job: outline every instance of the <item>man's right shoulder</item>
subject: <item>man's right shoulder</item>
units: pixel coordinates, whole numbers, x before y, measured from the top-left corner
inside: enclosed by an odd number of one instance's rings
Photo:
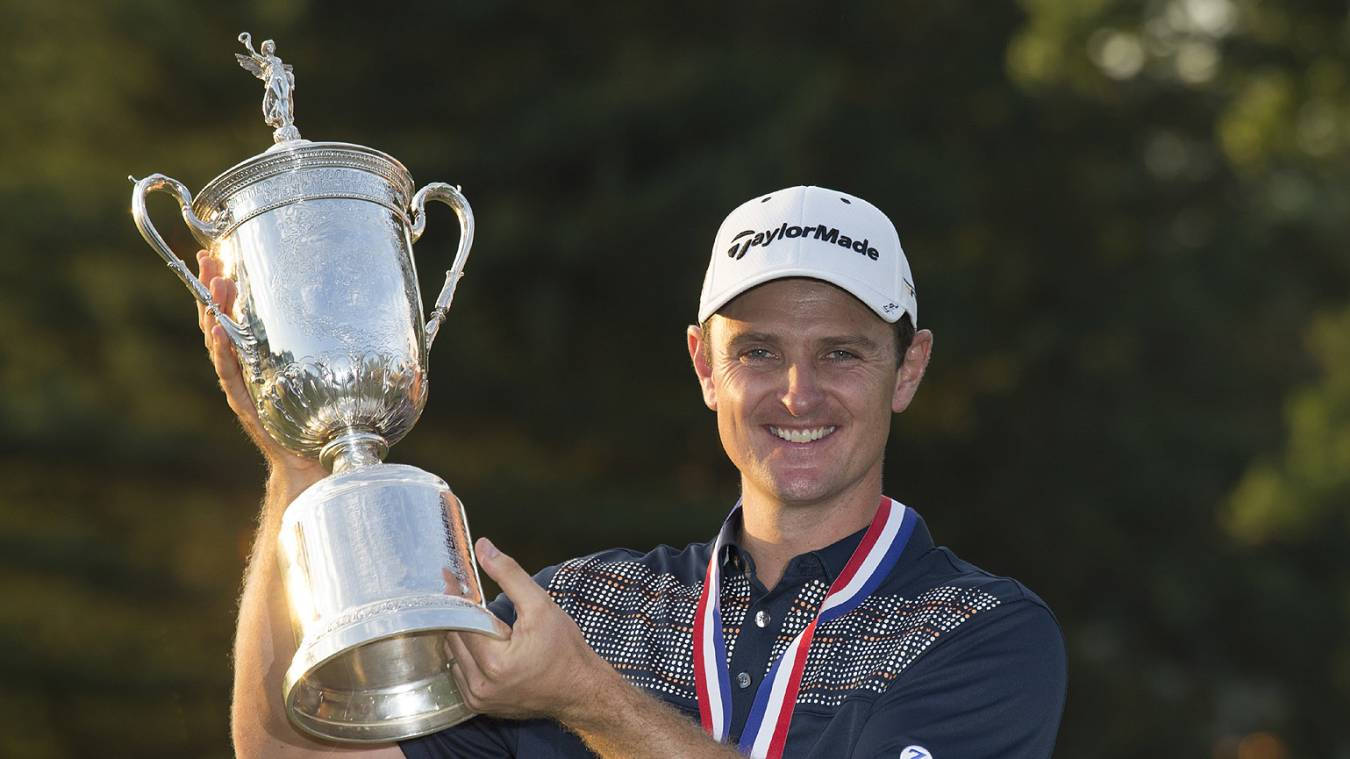
[[[537,582],[547,589],[559,588],[595,576],[612,576],[632,573],[670,576],[684,582],[695,581],[701,582],[705,573],[711,544],[699,541],[679,548],[663,544],[645,553],[630,548],[614,548],[575,558],[545,569],[535,576]]]

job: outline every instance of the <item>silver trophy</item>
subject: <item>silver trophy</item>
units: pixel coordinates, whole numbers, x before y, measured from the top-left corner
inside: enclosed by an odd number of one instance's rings
[[[229,335],[263,425],[271,436],[297,454],[318,458],[332,473],[299,495],[283,516],[279,550],[298,649],[284,678],[283,697],[293,724],[314,735],[337,741],[384,742],[425,734],[472,717],[451,677],[444,630],[499,634],[484,603],[465,513],[443,480],[413,466],[381,463],[389,448],[413,428],[427,400],[427,355],[449,307],[474,238],[470,204],[455,186],[433,182],[416,191],[405,166],[382,152],[354,144],[302,140],[292,121],[293,74],[268,39],[255,51],[246,32],[238,62],[265,82],[264,117],[274,129],[274,146],[217,176],[194,198],[181,182],[157,173],[135,182],[131,211],[140,233]],[[146,212],[145,197],[156,190],[175,197],[192,236],[218,258],[239,292],[228,315],[156,231]],[[411,246],[424,232],[426,202],[439,201],[453,208],[460,222],[460,243],[439,296],[425,324]]]

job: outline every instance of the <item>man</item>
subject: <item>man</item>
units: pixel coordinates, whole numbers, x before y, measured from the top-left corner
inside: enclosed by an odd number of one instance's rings
[[[471,707],[485,715],[433,735],[365,752],[373,757],[628,756],[657,757],[1045,757],[1051,754],[1065,694],[1064,648],[1058,627],[1044,602],[1014,580],[992,576],[938,548],[916,512],[882,495],[882,459],[892,416],[910,405],[929,361],[933,334],[919,330],[913,278],[891,222],[860,198],[820,188],[794,187],[753,199],[730,213],[717,234],[688,348],[705,403],[715,412],[724,449],[741,474],[742,496],[714,541],[642,554],[618,549],[567,562],[532,578],[485,538],[476,547],[481,566],[505,591],[491,608],[511,626],[505,641],[472,634],[449,634],[454,676]],[[262,434],[223,332],[202,317],[213,359],[232,407],[270,463],[270,476],[254,555],[247,570],[237,638],[233,734],[239,756],[321,756],[345,751],[301,737],[287,722],[278,697],[280,677],[294,649],[272,547],[283,508],[323,472],[316,463],[290,455]],[[229,303],[235,293],[215,262],[203,255],[200,269],[218,302]]]

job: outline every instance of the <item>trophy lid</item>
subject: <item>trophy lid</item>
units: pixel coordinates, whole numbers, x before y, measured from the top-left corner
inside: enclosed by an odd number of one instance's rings
[[[242,161],[211,180],[199,193],[192,205],[195,213],[205,221],[217,220],[224,214],[231,197],[253,184],[280,175],[313,168],[333,168],[362,170],[380,177],[388,183],[390,192],[398,202],[396,210],[406,209],[414,191],[410,173],[399,161],[380,151],[364,146],[339,142],[312,142],[302,138],[294,122],[294,101],[295,79],[293,67],[277,56],[275,41],[265,39],[255,51],[249,32],[243,32],[237,37],[249,54],[235,54],[240,66],[264,82],[262,109],[265,122],[272,127],[274,144],[264,152]],[[322,190],[310,182],[297,183],[297,193],[303,183],[307,195]],[[334,197],[344,196],[343,187],[332,187],[327,190]]]
[[[354,190],[338,177],[329,178],[315,174],[300,174],[309,169],[354,169],[363,171],[381,178],[391,194],[391,209],[403,214],[411,203],[414,187],[410,172],[396,159],[376,149],[350,143],[298,140],[282,144],[283,150],[274,148],[239,163],[214,178],[201,190],[192,203],[193,211],[204,221],[215,221],[224,212],[232,197],[253,185],[281,175],[294,175],[286,185],[289,189],[279,188],[284,195],[315,197],[351,197]],[[285,202],[288,198],[278,197],[276,202]]]

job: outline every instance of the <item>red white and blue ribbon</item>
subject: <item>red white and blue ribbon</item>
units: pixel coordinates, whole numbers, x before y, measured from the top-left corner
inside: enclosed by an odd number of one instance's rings
[[[848,613],[868,597],[892,570],[913,531],[916,520],[915,512],[884,495],[873,521],[840,575],[834,580],[813,621],[793,639],[780,658],[775,661],[757,690],[738,748],[755,759],[777,759],[782,756],[802,676],[817,625]],[[720,609],[720,559],[725,528],[716,542],[709,561],[695,619],[694,640],[694,672],[701,722],[705,731],[720,743],[726,740],[732,715],[730,680]],[[728,522],[736,515],[739,504],[728,517]]]

